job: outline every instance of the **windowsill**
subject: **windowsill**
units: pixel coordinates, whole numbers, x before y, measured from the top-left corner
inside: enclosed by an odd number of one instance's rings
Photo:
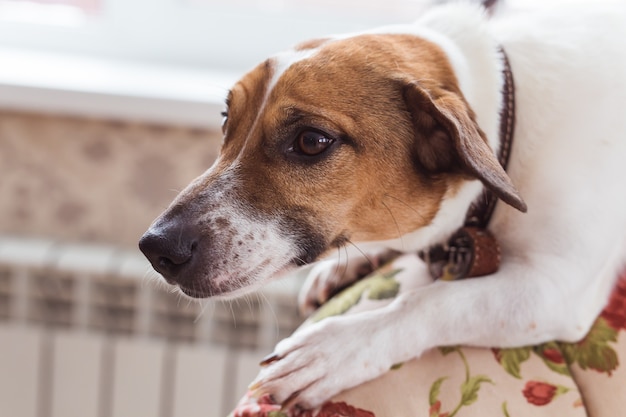
[[[4,48],[0,48],[0,108],[16,110],[32,111],[170,124],[216,129],[222,124],[220,114],[227,91],[241,74],[176,67],[160,66],[145,64]]]

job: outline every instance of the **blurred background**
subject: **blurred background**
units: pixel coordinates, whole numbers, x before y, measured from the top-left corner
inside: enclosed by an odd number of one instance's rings
[[[369,1],[339,0],[0,0],[0,417],[225,417],[257,372],[259,360],[299,324],[295,301],[298,280],[283,281],[241,301],[192,303],[159,282],[135,247],[140,235],[181,189],[213,163],[221,143],[220,116],[226,91],[239,76],[270,55],[308,38],[363,29],[383,24],[412,21],[423,7],[424,1],[400,0]]]

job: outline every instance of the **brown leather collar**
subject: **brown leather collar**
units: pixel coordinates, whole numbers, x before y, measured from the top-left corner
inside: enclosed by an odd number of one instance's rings
[[[508,163],[513,139],[513,135],[515,124],[515,100],[514,91],[515,89],[513,77],[508,58],[504,51],[500,46],[499,51],[502,57],[504,82],[502,94],[503,96],[503,104],[500,114],[500,129],[499,133],[500,143],[500,148],[498,152],[498,159],[503,168],[506,170]],[[465,226],[471,226],[475,227],[486,228],[495,208],[496,203],[498,199],[492,192],[485,188],[481,197],[471,205],[466,217]]]
[[[488,224],[494,211],[498,199],[491,191],[485,188],[482,194],[470,207],[463,227],[453,234],[446,244],[436,245],[418,253],[427,264],[434,279],[451,280],[485,275],[497,272],[500,262],[500,249],[497,240],[487,229]],[[513,77],[508,58],[504,51],[500,46],[499,51],[502,57],[504,82],[503,89],[503,104],[500,114],[500,148],[498,152],[498,160],[506,171],[512,145],[515,122],[515,89]]]

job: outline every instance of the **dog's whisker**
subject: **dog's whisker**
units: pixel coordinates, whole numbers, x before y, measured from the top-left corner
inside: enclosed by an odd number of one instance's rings
[[[236,298],[232,301],[236,304],[236,308],[239,310],[241,309],[240,302],[243,299],[239,297],[237,298]]]
[[[261,291],[257,291],[256,293],[259,300],[259,304],[263,306],[263,308],[267,308],[273,319],[274,327],[274,331],[275,337],[278,337],[280,334],[279,324],[277,316],[272,304],[265,293]]]
[[[383,194],[383,198],[390,198],[400,203],[406,207],[418,216],[422,221],[425,220],[425,216],[412,206],[407,203],[401,199],[387,193]]]
[[[341,250],[343,246],[337,246],[337,252],[338,250],[337,258],[337,262],[335,266],[334,274],[337,275],[339,275],[339,271],[341,262]],[[343,273],[341,276],[343,277]],[[346,260],[347,262],[347,259]],[[345,274],[345,271],[344,272]]]
[[[252,301],[250,294],[244,294],[243,298],[247,305],[249,311],[252,316],[254,316],[253,302]]]
[[[233,307],[233,301],[232,299],[230,300],[226,300],[222,302],[228,304],[228,307],[230,311],[232,317],[234,329],[235,328],[237,327],[237,322],[235,313]]]
[[[187,297],[187,303],[186,308],[188,308],[194,303],[198,303],[199,301],[198,299],[192,298]]]
[[[367,253],[360,249],[355,243],[348,239],[347,242],[349,243],[360,252],[360,253],[367,261],[372,269],[372,270],[376,268],[376,266],[375,264],[367,254]]]
[[[152,275],[153,269],[152,267],[148,266],[147,266],[144,272],[142,279],[150,279]]]
[[[344,279],[347,274],[349,269],[349,260],[350,262],[349,256],[349,252],[347,246],[344,245],[343,247],[346,259],[344,263],[344,266],[342,274],[341,275]]]
[[[143,290],[144,288],[144,284],[145,286],[147,281],[150,285],[156,283],[157,286],[161,284],[161,280],[159,279],[159,275],[151,268],[153,267],[148,266],[145,271],[140,281],[140,285]]]
[[[200,309],[198,313],[194,319],[193,323],[196,324],[198,323],[203,316],[207,308],[211,303],[207,301],[208,302],[201,302],[199,299],[198,301],[199,306],[200,304]]]
[[[398,234],[398,238],[400,241],[403,247],[404,247],[403,234],[400,229],[399,225],[396,218],[391,210],[387,204],[383,201],[381,201],[382,204],[386,209],[389,213],[393,221],[396,228]]]

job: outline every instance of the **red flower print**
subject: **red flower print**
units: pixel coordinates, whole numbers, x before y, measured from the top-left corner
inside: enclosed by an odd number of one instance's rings
[[[249,391],[243,399],[242,399],[233,412],[233,417],[266,417],[271,412],[276,412],[281,410],[281,406],[273,401],[270,395],[266,394],[257,399],[256,400]]]
[[[498,363],[501,363],[502,356],[501,354],[501,350],[498,348],[492,348],[491,350],[495,358]]]
[[[258,398],[257,402],[258,404],[262,404],[277,405],[272,398],[273,397],[269,394],[265,394]]]
[[[563,356],[560,350],[555,348],[547,348],[542,351],[542,353],[543,357],[553,363],[558,364],[563,364],[565,361]]]
[[[326,402],[322,407],[318,414],[316,414],[316,417],[376,417],[373,413],[353,407],[349,405],[344,402],[332,403],[334,402]]]
[[[624,272],[616,284],[608,303],[601,315],[614,330],[626,329],[626,272]]]
[[[441,401],[438,400],[430,407],[429,412],[429,417],[448,417],[449,413],[448,412],[444,413],[440,413],[441,405]]]
[[[537,406],[543,406],[549,404],[557,393],[557,386],[552,385],[547,383],[536,381],[528,381],[522,391],[528,402]]]

